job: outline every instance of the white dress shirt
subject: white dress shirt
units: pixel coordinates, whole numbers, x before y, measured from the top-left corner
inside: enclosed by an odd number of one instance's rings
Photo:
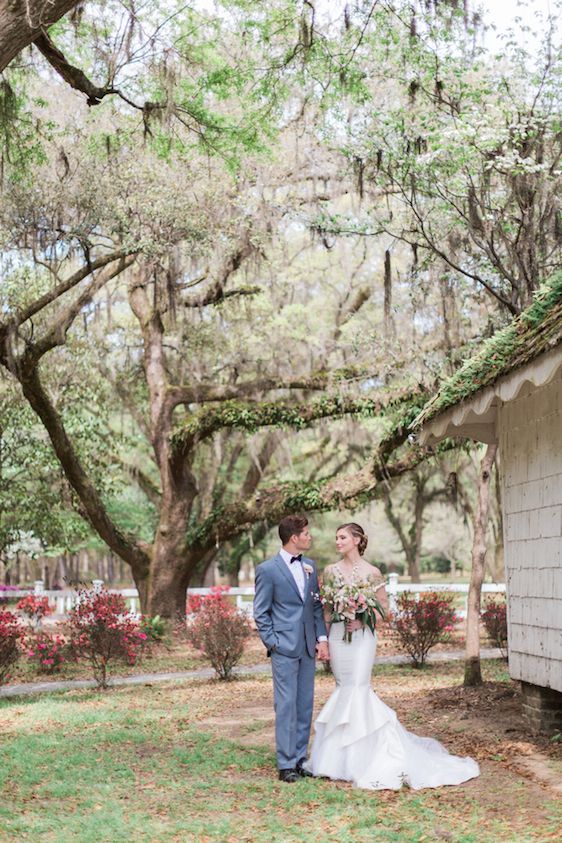
[[[283,548],[280,549],[280,554],[290,571],[297,585],[301,597],[304,601],[305,587],[305,576],[301,561],[290,562],[295,557]]]
[[[282,547],[280,551],[280,555],[286,564],[297,585],[301,598],[304,600],[306,581],[304,570],[300,561],[290,562],[294,557]],[[327,636],[318,636],[318,642],[328,641]]]

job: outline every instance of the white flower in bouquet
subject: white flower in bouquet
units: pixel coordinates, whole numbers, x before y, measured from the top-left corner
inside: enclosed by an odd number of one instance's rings
[[[377,621],[377,614],[384,619],[384,611],[376,595],[377,590],[382,587],[384,583],[376,585],[367,579],[350,584],[342,582],[330,581],[323,584],[321,591],[321,602],[331,612],[331,622],[360,621],[364,627],[368,627],[374,633]],[[349,643],[352,639],[352,632],[346,629],[343,639]]]

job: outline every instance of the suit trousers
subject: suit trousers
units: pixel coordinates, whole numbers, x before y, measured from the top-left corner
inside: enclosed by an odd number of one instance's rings
[[[306,758],[311,727],[314,693],[315,657],[310,657],[304,645],[301,657],[292,658],[273,651],[271,657],[274,691],[276,750],[277,764],[279,769],[293,769],[298,762]]]

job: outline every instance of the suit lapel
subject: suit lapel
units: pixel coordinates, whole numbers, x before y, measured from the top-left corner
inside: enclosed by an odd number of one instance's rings
[[[304,592],[305,596],[304,603],[308,600],[310,596],[310,579],[313,574],[307,574],[304,568],[304,564],[311,565],[311,561],[307,558],[303,557],[302,562],[303,566],[304,582]]]
[[[276,558],[276,562],[282,573],[286,578],[300,599],[302,600],[302,598],[296,582],[293,576],[289,570],[287,565],[279,553]],[[305,600],[306,598],[306,582],[305,583]],[[304,579],[306,580],[306,574]]]

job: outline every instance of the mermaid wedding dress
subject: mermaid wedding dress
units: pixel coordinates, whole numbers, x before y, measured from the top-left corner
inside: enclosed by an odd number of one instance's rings
[[[367,789],[399,789],[404,783],[415,790],[420,789],[459,784],[479,775],[479,766],[471,757],[463,758],[452,755],[436,740],[417,736],[406,730],[399,722],[396,713],[381,700],[370,687],[371,673],[376,651],[376,636],[367,628],[353,632],[351,644],[343,640],[344,623],[335,623],[331,626],[329,639],[331,667],[336,680],[336,688],[315,721],[315,734],[310,758],[306,766],[313,775],[354,782],[355,787]]]

